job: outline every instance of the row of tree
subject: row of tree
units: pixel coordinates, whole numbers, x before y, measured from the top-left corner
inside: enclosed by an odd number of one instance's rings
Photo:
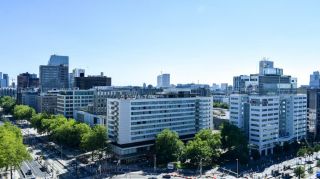
[[[191,140],[185,144],[180,140],[177,133],[168,129],[163,130],[159,135],[158,133],[156,140],[155,149],[157,157],[157,162],[160,164],[166,164],[170,162],[183,161],[187,164],[197,166],[201,163],[205,166],[221,160],[221,157],[225,157],[228,156],[228,159],[234,160],[239,159],[243,163],[248,162],[248,142],[245,135],[235,126],[228,123],[224,123],[221,127],[221,132],[214,132],[209,129],[199,131],[195,136],[193,140]]]
[[[86,151],[91,151],[93,155],[96,150],[103,150],[109,148],[108,143],[107,128],[101,125],[97,125],[91,128],[90,126],[84,123],[77,122],[73,119],[67,119],[63,116],[59,115],[49,115],[40,113],[33,115],[30,121],[32,126],[41,134],[46,133],[54,141],[61,146],[65,146],[73,148],[80,148]]]
[[[23,139],[22,134],[20,129],[13,125],[8,122],[7,122],[3,124],[5,125],[0,126],[0,168],[6,168],[6,172],[9,168],[11,172],[11,179],[12,177],[12,169],[18,168],[21,164],[23,161],[32,159],[26,147],[23,143]]]
[[[42,134],[44,133],[48,134],[49,138],[56,142],[58,145],[63,146],[74,148],[78,148],[82,149],[86,151],[91,151],[93,155],[96,150],[109,149],[107,131],[106,127],[99,125],[92,127],[84,123],[77,122],[73,119],[68,119],[63,116],[59,115],[50,115],[42,113],[37,114],[33,108],[26,105],[17,105],[14,99],[8,96],[0,98],[0,105],[3,109],[4,113],[9,114],[13,114],[15,120],[26,120],[30,121],[33,128],[37,129],[38,133]]]

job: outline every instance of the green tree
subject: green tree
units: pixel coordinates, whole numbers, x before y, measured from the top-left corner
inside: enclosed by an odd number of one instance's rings
[[[227,152],[226,156],[227,155],[233,160],[240,159],[238,160],[242,163],[246,163],[248,160],[249,156],[248,141],[246,136],[245,135],[238,127],[227,122],[224,122],[220,127],[221,132],[221,136],[222,148],[226,150]]]
[[[314,150],[315,152],[319,152],[320,150],[320,144],[318,144],[314,146]]]
[[[157,162],[161,164],[166,164],[170,162],[174,162],[178,160],[182,153],[184,146],[183,142],[179,139],[179,137],[177,133],[168,129],[164,129],[161,133],[158,134],[155,142],[156,154],[157,158]]]
[[[295,176],[299,178],[304,178],[305,174],[305,168],[301,166],[298,166],[298,167],[294,169]]]
[[[37,129],[38,134],[39,133],[43,133],[45,130],[43,128],[43,124],[42,126],[43,120],[44,119],[50,119],[51,117],[50,115],[43,113],[37,113],[39,114],[34,114],[31,119],[30,122],[31,122],[31,126],[36,129]]]
[[[3,112],[6,114],[12,113],[14,107],[16,103],[15,99],[9,96],[5,96],[1,98],[0,101],[0,105],[3,109]]]
[[[195,138],[195,139],[188,142],[183,153],[184,159],[190,163],[191,165],[198,166],[201,161],[204,166],[211,164],[213,153],[214,153],[208,141],[202,140],[199,138]]]
[[[10,168],[11,170],[11,179],[12,177],[12,169],[14,168],[18,168],[21,164],[23,161],[32,159],[26,148],[23,144],[23,138],[20,129],[16,127],[9,123],[6,123],[2,126],[0,126],[0,168],[6,168],[6,169]]]
[[[212,152],[212,157],[217,158],[220,156],[221,150],[221,138],[220,133],[213,133],[213,131],[209,129],[205,129],[200,131],[196,134],[195,139],[198,139],[203,141],[207,141],[209,145],[210,146],[213,153]]]
[[[87,151],[91,151],[92,153],[92,161],[93,159],[94,153],[96,150],[100,150],[101,152],[106,149],[109,150],[108,138],[107,131],[106,127],[105,127],[101,125],[97,125],[91,129],[90,132],[88,132],[82,135],[81,144],[80,143],[81,148]]]
[[[303,157],[306,156],[308,151],[307,148],[303,147],[304,148],[300,148],[297,152],[297,156],[299,157]]]
[[[20,120],[29,120],[31,119],[34,114],[35,116],[35,110],[32,108],[26,105],[16,105],[14,108],[13,113],[13,117],[14,115],[15,119]]]

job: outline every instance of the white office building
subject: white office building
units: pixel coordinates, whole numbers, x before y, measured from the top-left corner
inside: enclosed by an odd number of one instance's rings
[[[248,137],[251,149],[257,150],[262,154],[266,155],[273,153],[273,149],[276,144],[283,145],[284,142],[293,142],[303,140],[306,138],[307,122],[307,96],[303,94],[267,95],[232,94],[230,97],[230,123],[235,125],[244,131]]]
[[[279,96],[249,96],[250,104],[250,108],[249,131],[249,138],[250,148],[258,150],[261,155],[264,151],[266,156],[269,153],[273,153],[273,149],[278,142],[279,138]]]
[[[157,77],[157,87],[160,88],[169,88],[170,86],[170,74],[162,74],[158,76]]]
[[[107,98],[107,106],[108,128],[109,136],[113,143],[113,150],[115,154],[121,158],[134,155],[145,154],[154,143],[157,134],[167,128],[177,132],[182,139],[188,139],[193,137],[200,129],[208,129],[212,127],[212,97],[181,97],[169,98],[149,97],[147,98],[122,98],[118,99],[112,98]]]
[[[72,118],[75,110],[77,110],[88,106],[88,105],[93,103],[94,90],[63,90],[62,92],[61,90],[57,96],[57,114],[61,114],[68,118]]]

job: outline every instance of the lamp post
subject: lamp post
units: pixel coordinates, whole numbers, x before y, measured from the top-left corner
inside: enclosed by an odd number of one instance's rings
[[[237,178],[239,178],[239,161],[240,160],[236,159],[237,163]]]
[[[156,173],[156,161],[157,163],[156,153],[154,156],[154,173]]]

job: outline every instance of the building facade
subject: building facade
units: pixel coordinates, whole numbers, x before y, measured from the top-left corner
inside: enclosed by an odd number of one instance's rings
[[[94,87],[103,86],[111,86],[111,79],[110,77],[102,76],[90,76],[86,77],[75,77],[74,80],[74,87],[81,89],[89,89]]]
[[[68,89],[69,87],[69,58],[66,56],[51,55],[48,65],[41,65],[39,69],[40,79],[40,86],[41,92],[46,92],[50,90],[57,89]]]
[[[87,107],[88,105],[93,103],[93,100],[94,90],[61,90],[57,95],[57,111],[56,109],[57,114],[59,114],[63,115],[67,118],[72,118],[75,110],[78,110],[84,107]]]
[[[108,128],[109,136],[113,143],[113,151],[120,157],[124,157],[130,155],[139,155],[147,152],[154,143],[157,134],[167,128],[177,132],[181,138],[192,138],[200,129],[208,129],[212,127],[212,97],[188,97],[186,98],[160,98],[138,99],[122,99],[107,98],[107,106]]]
[[[162,75],[158,75],[157,78],[157,87],[160,88],[169,88],[171,84],[170,81],[170,74],[160,74]]]

